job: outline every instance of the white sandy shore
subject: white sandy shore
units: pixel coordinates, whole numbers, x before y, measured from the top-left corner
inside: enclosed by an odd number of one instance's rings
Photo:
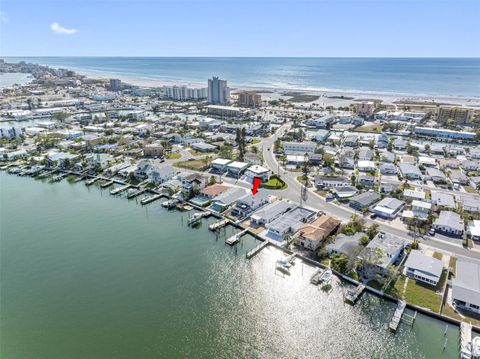
[[[302,88],[277,88],[238,86],[230,84],[232,91],[241,90],[254,90],[262,93],[262,97],[267,100],[292,97],[284,94],[295,92],[320,96],[318,100],[304,104],[316,103],[321,106],[335,106],[333,107],[347,106],[353,102],[352,100],[339,98],[338,97],[351,97],[357,100],[362,99],[374,99],[381,100],[383,104],[390,104],[394,105],[395,102],[410,102],[410,101],[434,103],[443,103],[458,106],[470,107],[476,109],[480,109],[480,97],[433,96],[395,93],[385,93],[364,91],[360,92],[353,91],[325,90]],[[106,79],[113,78],[117,78],[128,84],[144,87],[156,87],[178,85],[184,85],[192,87],[206,87],[206,79],[204,83],[180,81],[168,81],[161,79],[113,74],[98,71],[92,71],[72,68],[75,72],[89,77]]]

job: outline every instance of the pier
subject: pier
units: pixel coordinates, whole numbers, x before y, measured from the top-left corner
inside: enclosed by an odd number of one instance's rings
[[[241,236],[243,236],[247,231],[248,230],[244,230],[230,237],[225,239],[225,243],[231,246],[232,246],[239,241],[240,241]]]
[[[472,358],[472,325],[468,323],[462,322],[461,321],[460,328],[460,358],[463,359],[468,359]]]
[[[179,200],[175,199],[170,199],[162,203],[162,206],[166,208],[171,209],[176,206],[179,202]]]
[[[127,185],[113,189],[110,192],[111,195],[115,195],[125,191],[131,187],[130,183],[129,185],[128,183]]]
[[[396,332],[397,330],[403,315],[406,306],[406,302],[402,300],[398,300],[397,307],[389,324],[389,328],[392,332]]]
[[[88,186],[92,185],[99,180],[99,177],[93,177],[95,178],[85,181],[85,185]]]
[[[246,258],[249,259],[253,258],[253,257],[261,251],[267,246],[268,246],[269,242],[270,241],[266,240],[260,244],[259,245],[248,252],[246,254]]]
[[[355,304],[358,299],[364,291],[365,290],[365,286],[364,284],[360,284],[354,289],[348,289],[345,295],[345,301],[348,303],[353,304],[351,305]]]
[[[131,188],[127,194],[127,199],[130,199],[140,195],[141,194],[145,193],[148,190],[145,188],[141,188],[137,190],[132,189]]]
[[[101,184],[101,188],[106,188],[114,184],[114,181],[112,180],[108,180],[110,181],[107,181]]]
[[[212,231],[216,231],[216,230],[221,228],[227,225],[230,221],[228,219],[224,219],[222,220],[221,220],[209,225],[209,230]]]
[[[165,195],[161,194],[156,194],[151,196],[149,196],[144,198],[139,202],[143,205],[149,204],[150,203],[158,199],[159,199]]]
[[[197,212],[191,217],[189,217],[188,222],[187,222],[189,226],[191,226],[199,222],[203,218],[208,216],[210,214],[207,212]]]

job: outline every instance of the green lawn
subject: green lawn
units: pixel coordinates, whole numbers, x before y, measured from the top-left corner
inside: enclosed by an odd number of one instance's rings
[[[450,272],[454,277],[456,273],[456,266],[457,258],[452,256],[451,255],[449,262],[449,267],[451,268],[451,272]]]
[[[168,153],[167,155],[167,159],[177,159],[181,158],[181,154],[179,153]]]
[[[200,171],[204,171],[207,167],[205,161],[201,159],[197,160],[188,161],[180,161],[173,164],[174,166],[187,169]]]
[[[433,255],[433,257],[439,260],[442,260],[443,256],[442,253],[436,252],[434,252]]]
[[[252,142],[252,144],[257,144],[261,142],[261,140],[259,139],[253,139]]]
[[[416,305],[427,308],[433,311],[438,313],[440,309],[441,301],[441,295],[436,293],[436,291],[442,289],[446,280],[446,276],[447,272],[444,269],[440,280],[436,287],[431,286],[411,279],[409,279],[406,287],[403,296],[407,302]]]
[[[373,132],[378,133],[382,132],[382,130],[383,126],[380,124],[366,124],[368,125],[364,125],[357,128],[355,130],[359,132]]]
[[[263,188],[270,189],[286,189],[288,186],[284,181],[275,177],[271,177],[267,182],[261,184],[262,189]]]
[[[400,275],[394,283],[392,282],[389,287],[385,290],[386,293],[393,296],[397,298],[403,298],[404,285],[405,283],[406,277],[402,275]]]

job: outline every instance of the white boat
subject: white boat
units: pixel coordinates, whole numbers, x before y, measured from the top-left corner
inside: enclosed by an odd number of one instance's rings
[[[472,340],[472,355],[474,359],[476,359],[480,358],[480,337],[478,336]]]
[[[331,269],[328,269],[324,271],[320,277],[319,280],[321,283],[326,283],[330,282],[330,281],[332,277],[332,273]]]
[[[188,219],[188,224],[191,225],[195,224],[197,222],[203,218],[203,213],[199,212],[195,213]]]

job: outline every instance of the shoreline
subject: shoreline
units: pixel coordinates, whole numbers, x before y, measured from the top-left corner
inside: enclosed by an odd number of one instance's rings
[[[382,104],[387,105],[395,106],[402,103],[416,102],[419,104],[411,104],[411,106],[430,106],[441,105],[469,107],[475,109],[480,109],[480,97],[447,95],[412,94],[406,93],[391,93],[376,91],[368,91],[312,88],[255,86],[241,85],[233,83],[229,86],[233,93],[237,91],[252,91],[261,93],[262,97],[267,101],[273,100],[281,98],[286,99],[291,97],[289,93],[307,94],[319,96],[317,100],[306,102],[296,102],[296,104],[316,104],[326,106],[334,105],[339,106],[343,106],[363,100],[379,100]],[[204,83],[191,81],[173,80],[168,80],[150,77],[150,78],[138,76],[117,74],[103,71],[90,70],[73,67],[68,67],[72,70],[81,75],[96,79],[105,79],[116,78],[128,84],[141,87],[150,88],[166,86],[206,87],[206,79]]]

